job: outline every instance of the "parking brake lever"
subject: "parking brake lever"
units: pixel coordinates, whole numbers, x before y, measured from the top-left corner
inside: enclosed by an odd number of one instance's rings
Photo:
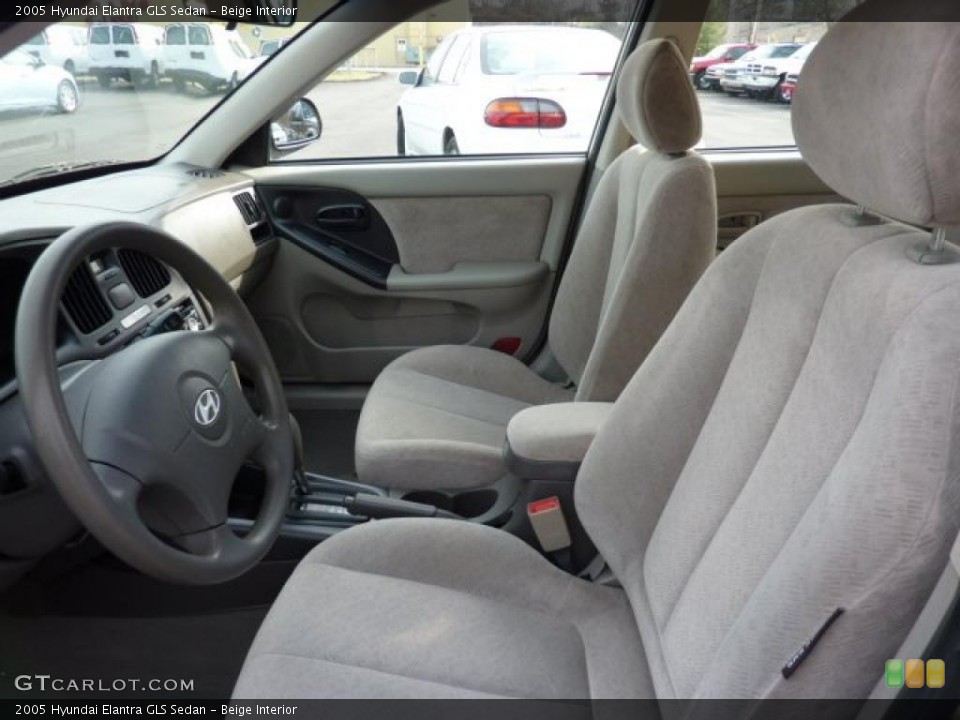
[[[373,519],[422,517],[427,518],[441,518],[463,520],[461,516],[427,504],[386,497],[361,492],[351,496],[347,496],[344,500],[344,505],[352,514]]]
[[[299,497],[307,496],[311,494],[311,490],[306,478],[306,474],[304,468],[304,449],[302,433],[299,423],[291,412],[289,417],[294,446],[294,462],[293,479],[294,493]]]

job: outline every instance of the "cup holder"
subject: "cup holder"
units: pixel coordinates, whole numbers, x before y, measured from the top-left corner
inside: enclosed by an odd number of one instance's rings
[[[402,498],[403,500],[431,505],[446,511],[451,512],[464,518],[471,519],[479,517],[490,511],[496,504],[499,494],[497,490],[488,488],[452,494],[436,491],[415,491],[404,494]]]
[[[498,491],[491,489],[484,489],[480,490],[470,491],[455,495],[452,500],[452,512],[466,518],[476,518],[490,511],[494,506],[498,498]]]

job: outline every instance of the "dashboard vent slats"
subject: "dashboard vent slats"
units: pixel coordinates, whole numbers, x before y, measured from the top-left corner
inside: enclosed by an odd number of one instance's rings
[[[138,251],[120,248],[117,252],[117,258],[123,270],[137,294],[142,298],[147,299],[168,286],[171,281],[171,276],[167,267],[155,259]]]
[[[62,300],[64,307],[79,331],[85,334],[89,334],[104,326],[112,319],[112,313],[99,290],[88,266],[84,263],[73,273],[67,283]]]
[[[251,192],[242,192],[233,196],[234,201],[238,208],[240,213],[248,227],[256,225],[264,219],[264,213],[257,200]]]

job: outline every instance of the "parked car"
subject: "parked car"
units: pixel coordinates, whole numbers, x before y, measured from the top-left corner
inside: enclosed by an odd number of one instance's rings
[[[584,151],[588,144],[622,43],[604,30],[570,27],[497,26],[469,28],[452,34],[438,47],[423,70],[401,72],[399,81],[412,86],[399,101],[397,140],[399,154],[453,154]]]
[[[718,45],[705,55],[693,58],[690,67],[691,80],[698,89],[705,90],[712,90],[713,82],[707,78],[707,71],[715,65],[734,62],[740,59],[743,55],[757,47],[755,43],[734,43]]]
[[[220,26],[202,23],[170,24],[165,30],[163,47],[166,73],[178,90],[183,90],[186,84],[190,82],[198,84],[211,92],[222,88],[233,89],[262,62],[262,58],[256,58],[236,31],[229,31]]]
[[[810,43],[804,47],[788,59],[784,66],[784,79],[780,85],[777,95],[778,101],[788,104],[792,102],[794,92],[802,69],[817,43]]]
[[[773,61],[786,59],[795,53],[803,46],[799,43],[773,43],[762,45],[744,56],[737,62],[725,67],[720,82],[721,88],[729,94],[734,95],[746,94],[755,96],[764,93],[769,93],[772,85],[765,87],[747,79],[747,75],[762,74],[765,67],[774,67]],[[774,83],[778,80],[778,76],[774,75]]]
[[[799,78],[799,74],[788,74],[781,85],[779,92],[779,98],[781,102],[788,104],[792,103],[793,98]]]
[[[90,73],[96,77],[101,86],[109,87],[113,79],[121,79],[149,87],[156,87],[165,71],[163,52],[163,28],[146,23],[105,23],[91,25],[89,39]]]
[[[44,64],[42,60],[27,52],[17,49],[0,58],[0,109],[39,108],[53,108],[63,113],[74,113],[80,105],[80,97],[77,85],[72,75],[60,67]]]
[[[733,66],[736,62],[726,62],[724,63],[716,64],[708,68],[699,81],[698,86],[701,90],[718,92],[722,91],[721,82],[723,78],[725,70]],[[746,53],[741,59],[746,58]]]
[[[786,57],[771,56],[770,58],[749,63],[744,70],[741,78],[742,84],[748,95],[780,100],[781,85],[790,72],[798,73],[803,64],[816,46],[816,43],[809,43],[802,46],[792,54]]]
[[[27,41],[21,48],[47,65],[60,67],[74,76],[87,74],[90,67],[86,32],[83,28],[72,26],[51,25]]]

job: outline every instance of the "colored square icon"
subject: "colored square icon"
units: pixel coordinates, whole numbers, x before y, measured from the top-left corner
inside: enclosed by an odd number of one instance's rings
[[[925,677],[925,665],[923,660],[917,659],[908,659],[905,664],[905,683],[908,688],[918,689],[924,687]]]
[[[928,688],[943,688],[945,684],[945,664],[943,660],[937,659],[932,659],[927,661],[926,666],[926,683]]]
[[[904,682],[904,664],[902,660],[896,659],[886,660],[885,669],[885,678],[886,686],[890,688],[898,688],[903,686]]]

